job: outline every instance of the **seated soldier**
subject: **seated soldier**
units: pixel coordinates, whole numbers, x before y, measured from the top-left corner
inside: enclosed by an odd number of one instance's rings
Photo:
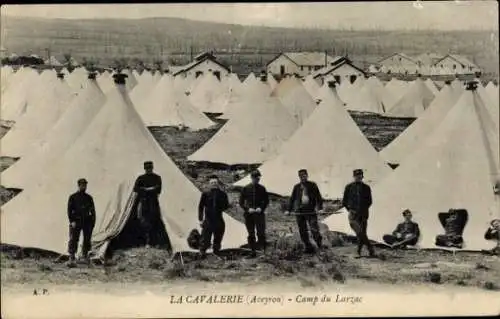
[[[406,248],[407,245],[414,245],[417,243],[420,236],[420,232],[418,224],[412,221],[412,214],[410,210],[406,208],[402,214],[404,218],[403,222],[397,225],[396,229],[392,233],[392,235],[384,235],[383,238],[384,242],[391,246],[393,248]]]
[[[496,247],[491,250],[491,253],[499,255],[500,253],[500,219],[495,219],[491,221],[490,226],[483,237],[487,240],[492,240],[496,241],[497,245]]]
[[[439,213],[438,215],[439,219],[445,230],[445,235],[437,235],[435,243],[438,246],[448,247],[463,248],[463,239],[462,235],[468,218],[467,211],[460,209],[451,209],[446,213]]]

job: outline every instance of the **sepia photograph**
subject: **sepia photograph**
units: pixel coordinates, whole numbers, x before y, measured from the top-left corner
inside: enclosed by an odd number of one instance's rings
[[[144,3],[1,5],[0,98],[0,257],[2,318],[138,318],[431,316],[500,315],[500,175],[499,2],[489,1],[434,1],[175,3]]]

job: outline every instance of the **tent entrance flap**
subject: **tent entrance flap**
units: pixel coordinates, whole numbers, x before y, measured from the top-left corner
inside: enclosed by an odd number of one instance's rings
[[[111,209],[114,205],[109,205],[104,213],[103,221],[92,238],[92,249],[97,257],[102,257],[106,254],[118,249],[122,249],[142,246],[146,244],[146,240],[144,228],[138,216],[139,201],[135,192],[129,191],[129,195],[123,208],[118,206]],[[150,244],[164,248],[171,249],[171,246],[165,226],[162,220],[160,212],[158,212],[158,216],[151,225],[151,230],[155,235]],[[116,201],[121,203],[122,195],[125,194],[123,185],[119,186]]]

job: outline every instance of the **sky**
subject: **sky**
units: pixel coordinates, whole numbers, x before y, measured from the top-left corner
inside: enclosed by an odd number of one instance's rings
[[[456,1],[418,1],[380,2],[310,3],[246,3],[148,4],[103,4],[81,5],[6,5],[1,7],[1,15],[74,19],[111,18],[123,18],[174,17],[196,20],[236,24],[283,27],[317,28],[336,29],[370,29],[397,30],[401,29],[470,30],[498,30],[498,1]]]

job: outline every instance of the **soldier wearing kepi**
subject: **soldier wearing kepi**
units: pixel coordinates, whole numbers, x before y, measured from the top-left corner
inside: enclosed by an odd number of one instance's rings
[[[225,223],[223,218],[223,214],[229,207],[229,202],[227,194],[219,187],[220,183],[218,177],[212,174],[209,178],[209,190],[202,193],[199,204],[198,211],[198,218],[202,229],[201,236],[200,252],[202,258],[206,258],[206,251],[209,247],[213,235],[213,243],[212,247],[215,255],[220,254],[221,244],[225,230]]]
[[[68,266],[75,266],[75,253],[76,255],[80,235],[83,231],[83,238],[82,257],[88,262],[88,254],[91,248],[91,240],[93,228],[94,228],[96,215],[94,203],[92,196],[86,193],[87,185],[86,179],[82,178],[77,181],[78,187],[78,191],[71,195],[68,200],[68,205],[67,212],[70,225],[69,232],[69,238],[68,251],[70,259]]]
[[[153,162],[147,160],[144,165],[145,174],[139,176],[136,180],[134,187],[134,192],[136,192],[138,196],[138,207],[137,209],[138,217],[144,232],[146,248],[149,248],[151,244],[156,242],[158,235],[157,229],[160,224],[161,218],[160,208],[158,198],[162,190],[162,181],[161,177],[153,172]]]
[[[256,170],[251,173],[252,182],[243,188],[240,195],[239,204],[244,211],[245,224],[248,232],[248,243],[252,251],[250,258],[251,257],[256,257],[256,252],[257,248],[266,249],[266,230],[265,211],[269,203],[269,197],[266,188],[260,184],[259,185],[261,175],[259,171]],[[255,239],[256,232],[258,241]]]
[[[373,248],[367,235],[367,224],[369,216],[369,208],[372,203],[371,187],[362,182],[364,175],[362,169],[357,169],[353,171],[354,181],[346,186],[343,196],[342,204],[349,212],[349,222],[351,227],[356,234],[358,242],[357,251],[360,258],[363,246],[367,246],[370,257],[375,257],[375,253]]]
[[[284,214],[289,215],[291,210],[296,213],[296,219],[301,239],[305,246],[305,253],[314,253],[315,250],[310,241],[307,226],[309,225],[310,230],[318,248],[323,248],[322,243],[322,237],[319,230],[318,218],[317,213],[321,213],[323,208],[323,199],[316,183],[308,180],[308,173],[306,169],[302,169],[298,171],[300,183],[296,184],[293,189],[288,206],[288,210]]]

